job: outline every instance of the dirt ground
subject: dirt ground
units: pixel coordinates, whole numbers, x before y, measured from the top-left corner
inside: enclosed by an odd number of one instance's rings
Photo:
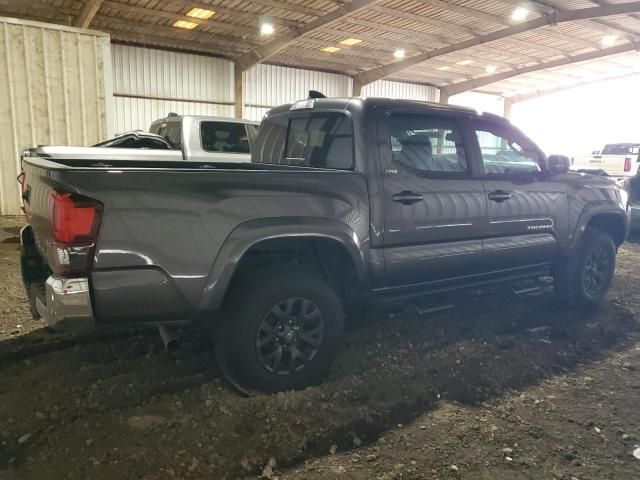
[[[381,311],[356,320],[359,326],[348,334],[329,381],[304,391],[245,398],[221,379],[208,338],[194,331],[184,331],[184,346],[175,354],[166,354],[154,330],[104,331],[74,335],[52,333],[30,318],[20,281],[18,247],[14,242],[20,219],[0,222],[0,479],[224,479],[247,478],[314,479],[640,479],[640,460],[632,454],[640,445],[640,324],[635,317],[640,312],[639,243],[626,243],[620,253],[615,285],[605,305],[592,313],[560,310],[549,295],[517,297],[504,290],[457,294],[457,308],[446,313],[420,317],[410,309]]]

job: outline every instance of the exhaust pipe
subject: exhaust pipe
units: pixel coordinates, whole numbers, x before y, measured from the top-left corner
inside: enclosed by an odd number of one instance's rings
[[[158,329],[166,349],[168,352],[173,353],[177,351],[180,347],[180,342],[178,337],[176,333],[176,329],[171,327],[159,326]]]

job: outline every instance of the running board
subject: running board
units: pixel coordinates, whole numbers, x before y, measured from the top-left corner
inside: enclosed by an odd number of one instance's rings
[[[432,314],[438,313],[456,308],[454,304],[450,304],[435,306],[422,305],[414,303],[412,305],[416,311],[418,315],[422,316]]]
[[[536,286],[527,288],[517,289],[516,287],[512,286],[512,290],[514,294],[519,296],[522,295],[526,295],[528,294],[541,292],[543,291],[545,287],[543,286]]]

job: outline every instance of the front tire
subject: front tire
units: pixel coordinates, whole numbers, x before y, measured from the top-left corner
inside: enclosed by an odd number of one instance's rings
[[[554,284],[556,294],[563,304],[573,307],[590,307],[600,304],[603,300],[611,284],[615,270],[616,254],[616,247],[610,235],[604,230],[589,227],[584,233],[579,250],[572,256],[556,264]]]
[[[216,329],[215,344],[216,357],[227,379],[244,393],[263,392],[267,393],[301,388],[321,382],[327,375],[336,354],[343,328],[343,313],[340,299],[328,285],[324,278],[316,272],[294,268],[280,268],[266,271],[238,281],[232,288]]]

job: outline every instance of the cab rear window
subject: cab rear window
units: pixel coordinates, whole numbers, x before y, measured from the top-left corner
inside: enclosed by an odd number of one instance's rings
[[[344,113],[324,112],[312,112],[307,114],[296,114],[295,116],[279,115],[268,117],[262,122],[253,154],[253,163],[259,163],[345,170],[352,170],[354,165],[354,153],[353,130],[351,118]]]
[[[347,115],[339,113],[320,113],[290,118],[285,153],[284,164],[312,167],[349,170],[353,168],[353,135],[351,121]]]

